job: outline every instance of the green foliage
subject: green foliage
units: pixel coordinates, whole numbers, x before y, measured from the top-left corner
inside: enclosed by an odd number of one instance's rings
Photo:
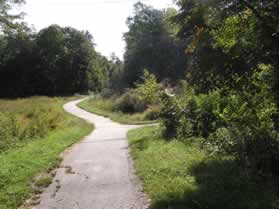
[[[171,97],[166,94],[163,99],[163,104],[161,117],[167,134],[172,137],[176,137],[183,139],[193,136],[200,136],[205,138],[205,143],[210,145],[212,151],[234,155],[244,168],[252,168],[253,171],[278,174],[275,164],[279,162],[278,153],[279,143],[278,139],[279,133],[276,127],[276,123],[273,116],[279,113],[270,91],[271,87],[271,66],[261,64],[251,77],[244,76],[235,81],[239,86],[237,90],[230,89],[226,88],[212,91],[207,94],[200,94],[194,95],[190,88],[184,83],[176,95]]]
[[[146,102],[141,98],[136,90],[129,90],[116,100],[116,109],[125,113],[129,113],[142,112],[145,110],[146,110],[148,103]]]
[[[237,44],[238,40],[238,35],[240,35],[241,29],[239,26],[240,26],[240,18],[238,17],[228,17],[224,22],[224,26],[221,28],[219,28],[215,31],[213,31],[213,36],[214,36],[216,41],[216,45],[217,45],[225,49],[226,50],[230,49]]]
[[[241,46],[241,48],[245,48],[246,49],[250,48],[254,49],[256,47],[255,42],[256,41],[253,32],[254,34],[255,26],[255,19],[249,11],[249,10],[248,11],[244,13],[241,17],[236,15],[227,17],[223,22],[221,26],[214,30],[214,28],[211,32],[215,40],[214,46],[219,47],[223,49],[227,52],[228,52],[234,48]]]
[[[175,97],[170,97],[169,95],[165,94],[162,97],[162,110],[160,116],[160,118],[165,128],[165,133],[168,137],[172,137],[177,135],[177,129],[179,126],[179,125],[181,110]]]
[[[149,106],[147,110],[145,112],[145,118],[152,121],[155,120],[159,119],[161,112],[161,106],[159,105],[152,105],[154,106]]]
[[[207,152],[196,142],[201,139],[196,138],[192,138],[194,142],[173,140],[167,141],[162,136],[160,127],[146,127],[139,129],[133,130],[128,133],[129,143],[134,164],[137,173],[143,182],[144,190],[151,199],[151,209],[164,209],[168,208],[183,209],[200,209],[204,208],[219,209],[275,209],[278,204],[278,178],[267,178],[263,181],[254,175],[246,176],[242,169],[233,158],[226,156],[209,156]]]
[[[139,97],[145,104],[149,105],[156,104],[159,102],[160,98],[160,86],[157,82],[156,76],[152,74],[147,70],[145,68],[143,78],[143,83],[139,84],[136,85],[136,91]]]
[[[204,137],[208,137],[209,133],[213,132],[214,131],[223,124],[223,122],[219,116],[222,107],[222,103],[221,96],[219,91],[213,91],[206,94],[201,94],[195,97],[195,102],[196,108],[197,108],[195,112],[196,116],[195,120],[197,123],[196,125],[197,131],[200,135]]]
[[[60,110],[54,107],[55,102],[50,100],[47,105],[40,101],[47,101],[43,98],[34,98],[34,103],[32,99],[13,101],[0,101],[0,108],[1,112],[0,117],[0,152],[7,150],[31,139],[43,137],[50,131],[54,130],[61,127],[62,119],[62,115]],[[19,108],[23,109],[18,113]]]
[[[47,187],[52,183],[53,177],[49,174],[43,174],[39,176],[35,181],[35,183],[34,181],[35,186],[40,187]]]
[[[175,37],[176,27],[170,20],[172,16],[176,14],[176,11],[170,9],[165,11],[156,9],[139,2],[134,5],[135,14],[127,19],[127,23],[129,31],[123,35],[127,46],[124,57],[124,81],[130,88],[143,75],[146,68],[161,81],[165,79],[176,80],[184,75],[184,68],[185,70],[187,60],[184,53],[184,43]]]
[[[43,75],[42,75],[48,88],[46,93],[59,94],[81,92],[86,92],[89,90],[94,90],[98,91],[106,85],[106,76],[102,70],[99,63],[101,58],[96,52],[92,43],[92,36],[87,32],[82,32],[72,28],[62,28],[56,25],[51,26],[42,30],[38,33],[36,41],[40,59],[40,67]]]
[[[17,128],[13,129],[7,129],[10,131],[26,129],[28,127],[35,124],[34,117],[41,116],[47,120],[53,120],[54,115],[59,115],[59,120],[54,119],[54,123],[48,121],[44,121],[49,127],[53,125],[58,125],[57,128],[49,129],[46,134],[42,137],[37,136],[33,137],[29,137],[22,140],[16,140],[16,138],[12,138],[12,144],[8,147],[4,145],[4,153],[1,147],[0,154],[0,208],[3,209],[17,208],[23,204],[31,195],[33,191],[31,183],[40,173],[49,171],[57,165],[59,155],[67,148],[78,141],[92,130],[92,126],[88,124],[84,121],[65,113],[62,106],[65,102],[69,101],[74,98],[59,98],[33,97],[28,99],[6,100],[0,100],[0,112],[4,114],[11,111],[14,115]],[[36,182],[40,185],[46,185],[50,182],[50,178],[45,177]],[[3,134],[2,129],[3,125],[1,116],[1,125],[0,133]],[[40,111],[38,110],[34,113],[35,107],[39,107]],[[12,120],[10,117],[7,122]],[[59,125],[55,123],[59,121]],[[1,143],[3,139],[1,136]]]
[[[259,68],[249,80],[246,86],[243,86],[242,90],[227,97],[226,106],[223,110],[222,117],[228,128],[233,141],[235,142],[235,146],[231,146],[231,152],[235,153],[239,160],[247,167],[251,167],[255,170],[265,173],[272,172],[278,175],[278,171],[276,168],[276,164],[279,160],[277,153],[279,145],[278,136],[278,130],[276,130],[276,123],[273,119],[273,115],[278,114],[278,110],[271,93],[270,76],[271,75],[270,66],[260,65]]]
[[[218,1],[217,8],[224,8],[223,5],[229,5],[224,9],[222,11],[222,17],[219,22],[222,28],[227,19],[234,17],[238,17],[240,24],[234,25],[235,29],[232,30],[241,30],[241,32],[233,35],[238,37],[238,43],[233,51],[230,51],[230,56],[235,57],[242,57],[248,65],[250,70],[255,68],[260,63],[270,64],[274,68],[273,79],[273,85],[272,92],[276,99],[277,107],[279,103],[278,90],[279,82],[278,75],[279,63],[278,59],[279,53],[279,32],[278,34],[279,23],[278,12],[279,6],[276,0],[265,1],[259,0],[244,1],[240,0],[233,0],[225,1]]]
[[[112,89],[106,88],[104,89],[102,89],[101,93],[100,91],[100,96],[103,98],[110,98],[114,95],[114,91]]]
[[[116,105],[116,101],[119,96],[115,95],[109,98],[97,97],[96,97],[86,100],[79,104],[80,107],[90,112],[107,117],[108,117],[114,121],[124,124],[138,125],[143,124],[147,124],[154,123],[154,120],[147,117],[149,110],[145,111],[146,112],[128,113],[123,113]]]
[[[166,128],[165,133],[168,137],[184,136],[184,134],[189,135],[193,132],[194,128],[189,120],[191,118],[186,116],[187,114],[192,115],[195,107],[194,96],[194,92],[192,88],[188,84],[186,81],[182,81],[179,86],[177,92],[176,96],[165,93],[162,97],[162,109],[160,117],[165,128]]]
[[[15,28],[15,24],[16,25],[13,21],[18,19],[23,15],[19,14],[12,14],[11,10],[14,5],[20,5],[26,2],[24,1],[26,0],[1,0],[0,3],[0,31],[2,32],[7,30],[11,28]]]
[[[136,84],[136,88],[128,90],[128,91],[119,97],[116,101],[116,110],[126,113],[144,112],[149,106],[158,104],[160,101],[160,84],[158,84],[155,75],[151,74],[146,70],[144,71],[144,75],[142,78],[142,83],[138,83]]]
[[[110,87],[110,81],[115,70],[120,70],[116,67],[122,64],[110,61],[95,51],[93,41],[93,37],[88,32],[80,31],[70,27],[61,27],[57,25],[52,25],[36,33],[23,24],[19,24],[16,31],[10,31],[9,33],[0,35],[0,88],[1,86],[0,96],[16,97],[19,96],[27,96],[36,94],[51,95],[65,95],[77,93],[85,93],[89,90],[94,91],[100,91],[106,87]]]
[[[132,124],[142,124],[151,123],[158,119],[161,111],[160,101],[161,93],[161,87],[154,75],[145,70],[144,75],[142,78],[142,83],[137,83],[136,88],[127,90],[126,92],[120,95],[115,93],[113,89],[105,89],[101,92],[100,96],[102,97],[98,96],[82,103],[80,106],[85,109],[92,112],[109,117],[113,120],[123,123]]]

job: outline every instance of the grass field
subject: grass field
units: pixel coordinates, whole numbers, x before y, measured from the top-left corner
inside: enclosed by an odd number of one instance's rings
[[[119,111],[115,111],[115,102],[110,99],[95,98],[97,99],[92,98],[84,101],[79,104],[79,107],[90,112],[107,117],[108,117],[114,121],[117,122],[124,124],[138,125],[154,123],[154,121],[148,120],[146,120],[145,113],[137,113],[131,114],[123,113]]]
[[[0,100],[0,111],[3,119],[0,123],[0,128],[4,129],[8,131],[15,132],[11,135],[7,135],[11,141],[7,147],[2,144],[2,149],[0,149],[0,209],[14,209],[21,205],[32,193],[31,184],[35,177],[41,173],[45,172],[55,166],[59,158],[59,154],[74,143],[78,141],[92,130],[92,126],[81,120],[69,115],[63,111],[62,105],[73,98],[58,98],[34,97],[29,99],[7,100]],[[13,125],[10,124],[7,116],[13,117],[12,122]],[[4,140],[7,138],[0,137],[0,140]],[[45,131],[38,131],[41,127]]]
[[[147,127],[130,131],[128,135],[131,152],[136,170],[139,177],[143,180],[145,192],[148,194],[152,201],[151,209],[274,209],[279,208],[279,181],[275,179],[271,180],[265,179],[265,181],[256,177],[249,177],[241,172],[234,160],[229,157],[211,157],[204,151],[200,149],[199,145],[192,142],[185,143],[175,140],[167,140],[162,137],[160,128],[152,127]]]

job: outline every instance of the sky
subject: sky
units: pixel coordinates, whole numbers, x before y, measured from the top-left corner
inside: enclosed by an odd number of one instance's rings
[[[88,30],[93,35],[96,46],[96,50],[102,54],[108,57],[114,52],[119,58],[123,59],[123,55],[125,47],[125,43],[123,39],[123,33],[127,31],[126,21],[127,17],[133,15],[133,5],[139,0],[26,0],[26,4],[21,8],[26,14],[24,20],[29,24],[34,26],[37,31],[52,24],[57,24],[64,27],[69,26],[73,27],[79,30]],[[154,8],[161,9],[173,6],[173,0],[141,0],[141,2],[145,3],[154,7]]]

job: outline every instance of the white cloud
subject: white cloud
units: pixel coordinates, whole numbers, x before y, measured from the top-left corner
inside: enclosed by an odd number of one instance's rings
[[[97,50],[108,57],[113,51],[118,56],[122,58],[124,50],[125,44],[122,38],[123,33],[127,31],[126,18],[133,14],[133,4],[137,2],[136,0],[27,0],[23,9],[26,14],[25,19],[29,24],[33,24],[37,30],[44,28],[52,24],[57,24],[63,26],[69,26],[74,27],[80,30],[87,30],[93,35],[95,43],[97,44]],[[142,2],[153,6],[156,8],[165,8],[172,5],[172,0],[142,0]]]

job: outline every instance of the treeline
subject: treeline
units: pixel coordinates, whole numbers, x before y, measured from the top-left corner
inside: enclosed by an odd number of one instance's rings
[[[67,27],[63,28],[57,25],[53,25],[38,32],[34,33],[25,26],[21,25],[14,30],[9,31],[0,37],[1,46],[0,51],[1,56],[0,71],[0,95],[11,97],[17,96],[44,95],[63,95],[88,92],[88,90],[95,91],[99,91],[109,85],[109,77],[113,68],[114,63],[95,51],[92,36],[87,32],[79,31],[73,28]]]
[[[89,91],[98,91],[111,85],[110,78],[114,75],[113,71],[117,71],[122,62],[115,56],[110,60],[96,52],[92,35],[86,31],[79,31],[70,27],[61,27],[57,25],[52,25],[36,33],[24,23],[14,23],[18,16],[13,16],[9,15],[9,9],[16,3],[20,3],[20,1],[1,1],[0,7],[1,11],[0,56],[0,97],[19,97],[35,95],[68,95],[76,93],[86,93]]]

